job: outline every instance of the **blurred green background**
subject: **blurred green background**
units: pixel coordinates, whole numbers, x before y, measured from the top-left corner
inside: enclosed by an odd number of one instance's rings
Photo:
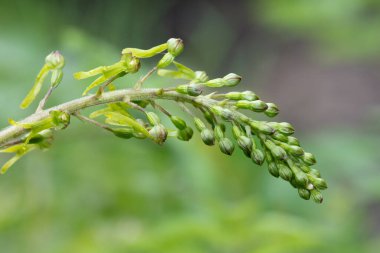
[[[343,0],[173,1],[109,1],[91,0],[10,1],[0,0],[0,127],[6,126],[8,118],[22,119],[33,110],[21,111],[18,107],[43,63],[44,57],[53,50],[59,49],[66,58],[65,76],[62,84],[50,100],[51,105],[79,97],[87,82],[73,81],[72,72],[116,62],[123,47],[147,48],[164,42],[172,36],[184,39],[186,48],[179,60],[196,69],[206,70],[212,78],[231,72],[242,74],[244,81],[241,90],[252,89],[265,100],[276,102],[282,111],[277,119],[292,122],[304,147],[316,155],[319,163],[317,167],[330,186],[324,193],[325,200],[322,206],[300,199],[296,191],[283,181],[271,177],[265,167],[256,166],[239,152],[228,158],[215,148],[204,146],[197,135],[188,143],[170,140],[162,148],[148,141],[116,139],[104,132],[76,121],[65,131],[59,132],[52,148],[47,152],[35,152],[24,158],[0,179],[0,252],[54,252],[207,253],[344,252],[377,252],[380,245],[380,192],[379,151],[380,135],[380,0]],[[147,85],[165,85],[161,79],[155,79]],[[132,84],[132,79],[124,79],[124,87]],[[143,66],[143,72],[150,68],[148,63]]]

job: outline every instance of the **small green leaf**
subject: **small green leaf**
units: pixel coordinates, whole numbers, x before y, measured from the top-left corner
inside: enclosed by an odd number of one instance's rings
[[[136,131],[140,132],[146,136],[147,137],[151,137],[148,131],[140,124],[134,119],[130,117],[128,117],[117,112],[108,112],[104,114],[109,120],[107,120],[120,125],[118,126],[129,126],[136,130]]]
[[[187,76],[191,79],[194,79],[195,77],[195,72],[193,70],[186,66],[178,62],[175,61],[173,62],[177,69],[181,72]]]
[[[43,82],[50,69],[45,64],[39,73],[32,88],[22,102],[20,106],[21,109],[25,109],[26,108],[34,101],[36,97],[39,93],[43,84]]]
[[[144,50],[145,49],[132,48],[126,48],[122,50],[122,54],[124,55],[125,54],[130,53],[134,56],[138,57],[139,58],[149,58],[154,56],[166,50],[167,48],[167,43],[166,43]]]

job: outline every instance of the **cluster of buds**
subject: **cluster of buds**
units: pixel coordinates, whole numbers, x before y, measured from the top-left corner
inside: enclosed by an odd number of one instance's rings
[[[245,114],[245,110],[264,114],[269,117],[275,117],[280,111],[275,104],[262,101],[257,94],[251,91],[220,93],[215,92],[206,95],[202,94],[204,87],[216,88],[227,87],[233,87],[239,84],[242,78],[238,74],[231,73],[219,78],[210,79],[205,71],[193,70],[175,60],[183,52],[184,46],[183,41],[178,38],[171,38],[167,42],[149,49],[127,48],[123,49],[121,59],[117,62],[108,66],[101,66],[88,71],[77,72],[73,75],[77,80],[99,75],[86,89],[83,94],[102,84],[94,98],[101,99],[103,89],[117,78],[138,72],[141,66],[141,59],[148,58],[165,53],[151,71],[141,78],[132,91],[138,94],[132,100],[126,95],[125,99],[109,102],[105,107],[90,114],[89,118],[83,116],[74,111],[74,115],[106,130],[112,132],[115,136],[126,139],[134,138],[149,139],[161,145],[171,136],[182,141],[189,141],[193,136],[194,132],[191,126],[182,118],[173,115],[166,109],[156,103],[155,99],[168,99],[173,100],[179,105],[193,118],[195,127],[199,131],[202,142],[208,146],[216,145],[223,154],[232,155],[236,146],[255,164],[262,165],[266,162],[269,173],[273,176],[285,180],[298,190],[299,196],[304,199],[311,199],[320,204],[323,199],[321,191],[327,188],[327,184],[316,169],[310,167],[316,163],[316,159],[311,153],[305,152],[297,138],[293,137],[294,129],[288,122],[276,122],[258,121]],[[0,151],[16,154],[3,166],[3,172],[24,154],[36,148],[48,147],[51,139],[46,133],[66,128],[70,122],[70,116],[67,112],[51,110],[48,117],[36,122],[26,123],[10,121],[12,125],[20,125],[29,131],[21,141],[21,145],[15,145]],[[45,64],[36,80],[36,84],[23,102],[22,107],[26,107],[33,101],[40,89],[43,81],[48,72],[52,71],[51,88],[57,87],[62,78],[62,69],[65,63],[62,56],[56,51],[46,57]],[[174,87],[161,88],[145,93],[145,97],[138,93],[143,82],[156,71],[160,77],[182,79],[188,81]],[[166,115],[173,128],[165,126],[165,121],[153,110],[157,110]],[[136,118],[130,110],[137,110],[143,114],[143,118]],[[105,116],[104,124],[93,119],[100,116]],[[186,103],[192,106],[193,111],[186,107]],[[152,105],[152,111],[147,107]],[[175,69],[166,68],[170,66]]]

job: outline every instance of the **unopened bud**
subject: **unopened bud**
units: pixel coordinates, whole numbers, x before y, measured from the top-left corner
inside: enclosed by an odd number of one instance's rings
[[[310,174],[318,178],[322,177],[321,176],[320,172],[317,170],[313,168],[310,169]]]
[[[184,48],[184,44],[182,40],[178,38],[172,38],[167,41],[168,51],[171,54],[175,57],[181,54]]]
[[[319,190],[323,190],[328,188],[327,184],[325,180],[321,178],[312,178],[311,181],[315,187],[319,189]]]
[[[254,121],[251,120],[249,123],[252,128],[257,130],[262,133],[266,135],[272,134],[275,130],[268,124],[264,122]]]
[[[233,118],[233,114],[231,110],[224,108],[220,106],[219,106],[216,105],[211,107],[211,111],[215,114],[219,115],[220,116],[224,119],[227,120],[231,120]]]
[[[281,178],[287,181],[291,181],[292,177],[293,177],[293,173],[289,167],[283,164],[278,164],[279,172]]]
[[[270,162],[268,165],[268,170],[271,175],[275,177],[279,177],[279,170],[277,166],[274,162]]]
[[[238,75],[233,73],[231,73],[223,77],[223,80],[225,80],[227,84],[225,85],[230,87],[235,86],[240,83],[241,79],[242,79],[241,76]]]
[[[312,190],[311,191],[311,198],[314,202],[318,203],[322,203],[323,201],[323,197],[322,195],[318,190],[314,189]]]
[[[193,129],[191,127],[187,127],[184,129],[179,131],[178,134],[177,138],[180,140],[187,141],[188,141],[192,138],[193,134]]]
[[[272,135],[273,138],[279,141],[283,142],[287,142],[288,140],[288,136],[284,135],[277,131],[275,131]]]
[[[130,139],[130,138],[134,137],[134,130],[132,128],[128,128],[127,127],[123,128],[116,128],[112,129],[112,132],[115,136],[126,139]]]
[[[260,100],[256,100],[254,101],[250,101],[250,105],[249,109],[255,112],[262,112],[266,110],[267,110],[268,107],[266,103]]]
[[[233,135],[235,139],[238,139],[243,133],[240,128],[239,126],[235,125],[233,125],[232,130]]]
[[[266,145],[270,150],[273,156],[277,159],[281,160],[285,160],[287,157],[287,155],[284,149],[276,145],[271,141],[270,140],[266,140],[265,143]]]
[[[225,98],[231,100],[241,100],[242,98],[242,96],[240,92],[230,92],[225,94]]]
[[[202,92],[202,90],[200,86],[196,84],[190,84],[188,85],[180,85],[176,87],[176,90],[178,93],[185,94],[192,96],[197,96],[201,94]]]
[[[254,101],[259,99],[259,98],[254,92],[250,91],[245,91],[241,93],[241,99],[250,101]]]
[[[304,162],[308,165],[314,165],[316,162],[315,156],[313,154],[305,152],[302,158]]]
[[[214,145],[215,141],[215,137],[214,136],[213,131],[209,130],[211,129],[204,128],[201,132],[201,138],[204,143],[209,146],[210,146]]]
[[[175,57],[170,53],[169,52],[165,54],[158,63],[157,66],[157,68],[164,68],[171,64],[174,60]]]
[[[311,168],[309,166],[302,164],[298,167],[305,173],[309,173],[311,170]]]
[[[210,80],[205,83],[206,86],[214,88],[217,88],[221,87],[226,86],[228,85],[227,81],[222,78],[218,78]]]
[[[300,147],[299,146],[287,145],[287,151],[295,156],[300,156],[304,155],[304,150]]]
[[[251,138],[247,138],[249,137],[242,135],[238,137],[237,141],[238,145],[243,152],[247,157],[251,157],[252,147],[252,142]]]
[[[197,81],[201,83],[207,82],[209,78],[208,77],[206,73],[207,72],[201,71],[195,71],[195,81]]]
[[[286,122],[282,122],[277,124],[278,128],[278,129],[282,134],[287,135],[292,135],[294,132],[295,131],[292,125]]]
[[[200,131],[201,131],[206,128],[205,124],[204,123],[200,118],[196,117],[194,117],[194,121],[195,125],[199,132]]]
[[[126,63],[127,67],[127,71],[130,73],[135,73],[140,69],[141,65],[139,58],[132,56],[130,60]]]
[[[221,140],[220,138],[218,145],[221,152],[227,155],[231,155],[233,153],[234,149],[234,145],[231,140],[230,140],[227,138],[222,138]]]
[[[215,126],[214,131],[215,138],[219,141],[220,140],[223,138],[224,138],[224,133],[223,126],[225,125],[219,124]]]
[[[298,193],[300,197],[306,200],[309,200],[310,199],[310,195],[311,195],[309,190],[301,188],[298,188]]]
[[[253,149],[251,154],[251,158],[254,163],[258,165],[262,165],[264,163],[265,159],[264,153],[259,149]]]
[[[48,55],[45,59],[45,63],[49,68],[54,69],[62,69],[64,66],[64,58],[60,53],[59,51],[54,51]]]
[[[158,125],[160,123],[160,119],[157,114],[156,114],[153,112],[147,112],[146,115],[148,120],[150,124],[154,126],[154,125]]]
[[[267,108],[264,113],[269,117],[274,117],[278,115],[279,111],[278,107],[273,103],[267,103]]]
[[[300,146],[300,144],[297,138],[296,138],[292,136],[288,136],[288,140],[287,143],[291,145],[298,146]]]
[[[166,129],[162,124],[158,124],[158,125],[153,126],[151,130],[149,130],[149,134],[153,137],[154,141],[159,144],[163,144],[165,142],[168,133]]]
[[[187,127],[186,122],[182,119],[176,116],[170,116],[170,119],[172,122],[176,127],[177,128],[180,130],[184,130]]]
[[[309,181],[308,182],[308,178],[306,174],[299,170],[300,171],[295,172],[295,174],[294,174],[297,185],[301,187],[305,187],[307,186]]]

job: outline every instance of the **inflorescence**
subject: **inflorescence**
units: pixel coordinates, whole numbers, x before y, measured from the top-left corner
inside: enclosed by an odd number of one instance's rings
[[[232,155],[236,146],[243,151],[244,155],[258,165],[262,165],[266,162],[269,173],[273,176],[287,181],[297,190],[300,197],[307,200],[311,198],[317,203],[321,203],[323,199],[320,191],[328,188],[325,180],[321,178],[319,171],[310,167],[316,163],[315,156],[303,150],[297,138],[293,137],[294,129],[289,123],[281,122],[260,121],[253,119],[250,112],[263,113],[272,119],[280,112],[275,104],[262,101],[257,94],[251,91],[220,93],[214,92],[204,95],[204,88],[233,87],[240,83],[241,77],[233,72],[221,78],[210,79],[205,71],[195,71],[175,60],[182,53],[184,46],[182,39],[172,38],[165,43],[146,50],[135,48],[122,49],[121,60],[109,66],[101,66],[91,70],[74,73],[74,79],[85,79],[98,76],[83,92],[84,100],[70,107],[58,106],[48,109],[43,109],[48,98],[61,81],[63,76],[64,58],[57,50],[46,56],[45,63],[37,77],[33,87],[21,104],[20,108],[27,108],[37,97],[47,76],[51,74],[49,90],[39,104],[35,115],[45,114],[37,119],[18,121],[10,120],[10,124],[21,130],[10,139],[0,144],[3,153],[14,153],[13,157],[4,164],[0,172],[3,173],[26,153],[36,149],[48,149],[52,143],[54,131],[66,128],[70,123],[70,117],[73,116],[106,130],[118,137],[126,139],[134,138],[149,139],[161,145],[170,137],[189,142],[194,133],[192,124],[199,133],[203,143],[209,146],[216,145],[225,155]],[[130,89],[117,89],[113,81],[124,76],[137,73],[140,69],[142,59],[162,55],[158,63]],[[186,80],[183,84],[173,87],[150,89],[142,89],[144,82],[155,73],[160,77]],[[188,123],[181,117],[171,114],[168,109],[159,104],[157,100],[174,100],[194,121]],[[81,109],[105,103],[105,107],[92,112],[88,117],[81,114]],[[166,126],[160,117],[163,113],[171,122],[171,126]],[[95,95],[87,95],[91,90],[97,88]],[[117,91],[126,92],[122,96]]]

